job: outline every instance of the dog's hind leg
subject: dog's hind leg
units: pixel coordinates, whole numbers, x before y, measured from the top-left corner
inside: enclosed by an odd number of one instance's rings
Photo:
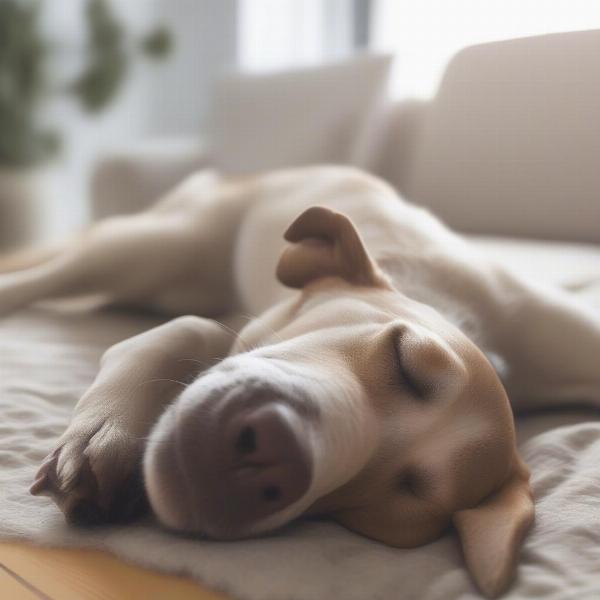
[[[25,249],[12,254],[5,255],[0,257],[0,316],[8,313],[31,302],[51,295],[51,289],[59,284],[59,278],[54,274],[57,265],[54,261],[69,252],[76,242],[75,240],[66,240],[50,245]]]
[[[0,256],[0,274],[9,273],[27,269],[34,267],[49,261],[64,252],[72,242],[70,239],[52,244],[28,248],[12,253]]]
[[[600,407],[600,314],[562,290],[542,287],[520,279],[513,275],[502,272],[495,305],[497,309],[496,333],[494,342],[507,365],[505,383],[515,409],[532,409],[573,404],[582,404]]]
[[[36,301],[51,298],[58,293],[66,292],[69,286],[65,285],[65,281],[70,275],[68,268],[59,257],[53,257],[46,262],[23,269],[0,274],[0,316],[4,316],[20,308]]]
[[[0,274],[0,316],[6,315],[20,308],[41,300],[57,298],[82,296],[107,291],[102,281],[94,276],[93,268],[86,270],[84,262],[77,250],[68,250],[27,268]]]
[[[188,263],[192,260],[197,264],[196,252],[202,249],[202,233],[189,226],[185,220],[163,215],[144,214],[110,219],[92,228],[79,242],[71,245],[48,261],[23,270],[0,274],[0,315],[5,315],[19,308],[40,300],[84,296],[100,294],[111,302],[153,307],[153,301],[167,290],[185,290],[191,281],[202,283],[202,272],[190,272]],[[193,297],[197,305],[189,306],[182,302],[181,310],[173,311],[179,314],[191,313],[210,314],[212,296],[223,290],[207,286]],[[206,261],[206,272],[217,261]],[[225,313],[228,307],[214,306]]]

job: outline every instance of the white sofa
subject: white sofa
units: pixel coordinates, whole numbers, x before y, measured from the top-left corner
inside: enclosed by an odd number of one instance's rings
[[[372,151],[371,169],[395,185],[409,200],[428,206],[452,227],[477,236],[487,235],[481,246],[525,270],[549,280],[573,285],[600,276],[600,234],[600,31],[586,31],[504,41],[470,47],[458,53],[449,63],[437,94],[430,102],[411,100],[388,105],[384,116],[383,134]],[[102,158],[94,174],[92,185],[92,213],[95,218],[141,210],[192,170],[213,165],[210,141],[188,140],[149,143]],[[496,240],[497,236],[522,238],[512,243]],[[565,253],[574,260],[564,260]]]

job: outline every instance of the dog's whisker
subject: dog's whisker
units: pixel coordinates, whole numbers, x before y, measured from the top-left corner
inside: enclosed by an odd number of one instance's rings
[[[239,333],[241,333],[230,326],[216,319],[213,319],[213,321],[226,331],[231,334],[235,338],[239,338]]]
[[[237,336],[239,332],[230,326],[223,322],[218,320],[219,319],[213,319],[216,324],[217,322],[217,324],[228,332],[235,336]]]
[[[275,337],[278,341],[282,342],[284,341],[281,335],[276,331],[272,327],[265,323],[263,325],[266,330]],[[259,318],[259,315],[255,315],[251,313],[244,313],[239,316],[245,319],[249,322]]]
[[[137,389],[147,384],[154,383],[164,383],[168,382],[180,385],[184,388],[186,388],[190,385],[189,381],[188,383],[173,379],[167,378],[155,378],[153,379],[145,380],[137,385],[136,388]]]
[[[179,362],[191,362],[199,364],[200,366],[204,368],[208,368],[209,366],[206,361],[202,361],[198,359],[192,358],[182,358],[177,361]]]

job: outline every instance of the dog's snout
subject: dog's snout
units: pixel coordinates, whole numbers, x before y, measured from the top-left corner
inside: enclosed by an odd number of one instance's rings
[[[312,454],[309,444],[309,425],[305,419],[283,401],[276,400],[248,408],[241,408],[223,416],[218,410],[209,413],[190,410],[175,419],[166,439],[152,447],[146,461],[146,481],[150,502],[159,519],[169,526],[177,529],[198,531],[219,539],[232,539],[251,534],[261,522],[290,506],[304,495],[310,487],[313,467]]]

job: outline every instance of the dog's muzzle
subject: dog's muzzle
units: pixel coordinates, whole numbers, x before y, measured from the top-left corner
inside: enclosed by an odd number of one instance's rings
[[[227,379],[239,379],[229,384],[223,384],[223,374],[219,372],[216,377],[209,375],[192,384],[160,420],[151,436],[144,461],[146,486],[150,503],[156,515],[164,525],[177,530],[200,533],[219,539],[235,539],[254,533],[260,523],[287,509],[302,497],[310,487],[313,471],[313,453],[310,443],[314,422],[306,408],[306,401],[287,395],[275,384],[256,378],[236,377],[233,372]]]

